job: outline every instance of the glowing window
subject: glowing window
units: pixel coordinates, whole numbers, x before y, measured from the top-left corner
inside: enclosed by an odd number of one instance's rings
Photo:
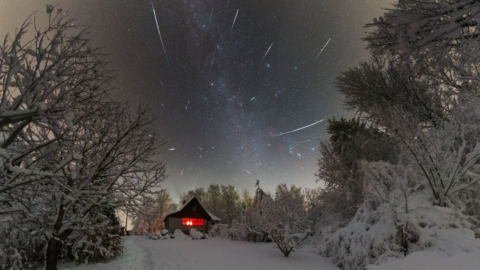
[[[182,218],[182,225],[187,226],[204,226],[204,219],[185,218]]]

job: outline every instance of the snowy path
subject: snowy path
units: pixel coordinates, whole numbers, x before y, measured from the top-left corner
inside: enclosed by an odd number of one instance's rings
[[[339,270],[329,260],[318,255],[303,250],[291,254],[289,258],[285,258],[279,250],[275,249],[271,243],[254,243],[219,239],[197,240],[151,240],[146,237],[134,236],[124,238],[125,249],[123,254],[111,262],[104,264],[84,265],[60,269],[81,270],[158,270],[162,269],[185,270],[232,270],[249,269],[272,270],[303,269]]]

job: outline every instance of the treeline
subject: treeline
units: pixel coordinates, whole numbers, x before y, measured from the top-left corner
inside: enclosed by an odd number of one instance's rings
[[[231,226],[234,221],[240,221],[245,211],[246,210],[258,207],[258,200],[256,200],[259,191],[264,192],[263,190],[259,188],[260,181],[259,180],[252,195],[246,188],[239,193],[233,185],[224,185],[210,184],[207,188],[201,187],[182,193],[181,198],[177,207],[182,207],[184,201],[188,201],[191,197],[196,197],[208,211],[222,219],[222,223],[227,224]],[[320,204],[319,195],[322,191],[322,188],[310,189],[303,189],[294,185],[290,187],[301,199],[305,211],[312,222],[317,222],[315,217],[318,213],[318,208]],[[271,196],[269,192],[265,192],[270,196]]]
[[[284,184],[278,185],[274,193],[264,191],[260,186],[260,182],[258,179],[255,186],[255,193],[251,196],[247,190],[243,190],[240,195],[233,185],[221,185],[211,184],[206,190],[202,187],[182,193],[180,206],[186,201],[193,197],[197,198],[207,210],[221,218],[223,223],[213,227],[209,233],[213,236],[217,235],[234,240],[241,240],[259,242],[270,241],[275,242],[280,251],[287,257],[304,243],[311,234],[313,222],[308,219],[310,215],[315,214],[316,206],[310,198],[315,198],[316,191],[307,191],[293,185],[289,187]]]

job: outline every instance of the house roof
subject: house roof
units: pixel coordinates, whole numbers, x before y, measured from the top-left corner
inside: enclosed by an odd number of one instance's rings
[[[164,221],[170,216],[175,216],[179,213],[185,210],[188,205],[195,202],[205,211],[208,216],[210,220],[218,221],[222,220],[221,219],[209,212],[205,210],[205,208],[201,204],[196,197],[193,197],[183,205],[181,209],[173,211],[169,213],[165,216]]]
[[[181,209],[173,211],[169,213],[165,216],[165,218],[171,215],[182,211],[195,197],[193,197],[183,205]]]
[[[221,221],[221,219],[211,213],[207,211],[207,214],[211,217],[213,221]]]

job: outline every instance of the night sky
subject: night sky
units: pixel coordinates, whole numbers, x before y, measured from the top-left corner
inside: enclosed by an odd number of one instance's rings
[[[275,135],[297,129],[330,117],[353,116],[343,109],[343,97],[334,87],[334,80],[338,73],[369,57],[364,44],[360,39],[366,31],[362,26],[382,14],[381,7],[388,7],[389,0],[208,0],[157,0],[153,1],[135,0],[0,0],[0,38],[15,30],[27,16],[36,11],[38,18],[46,18],[45,7],[47,3],[56,4],[78,19],[78,23],[90,26],[95,34],[94,45],[104,47],[113,68],[118,75],[114,83],[122,97],[135,103],[149,105],[158,119],[155,127],[160,137],[168,141],[159,158],[167,163],[169,177],[164,186],[169,189],[174,198],[189,189],[214,183],[234,185],[239,191],[246,188],[253,191],[255,179],[260,179],[264,187],[271,190],[281,182],[310,188],[318,186],[314,174],[318,171],[317,161],[319,157],[318,142],[327,138],[325,121],[311,127],[281,136]],[[152,3],[155,9],[165,49],[163,49],[154,18]],[[330,41],[319,57],[313,61],[328,41]]]

